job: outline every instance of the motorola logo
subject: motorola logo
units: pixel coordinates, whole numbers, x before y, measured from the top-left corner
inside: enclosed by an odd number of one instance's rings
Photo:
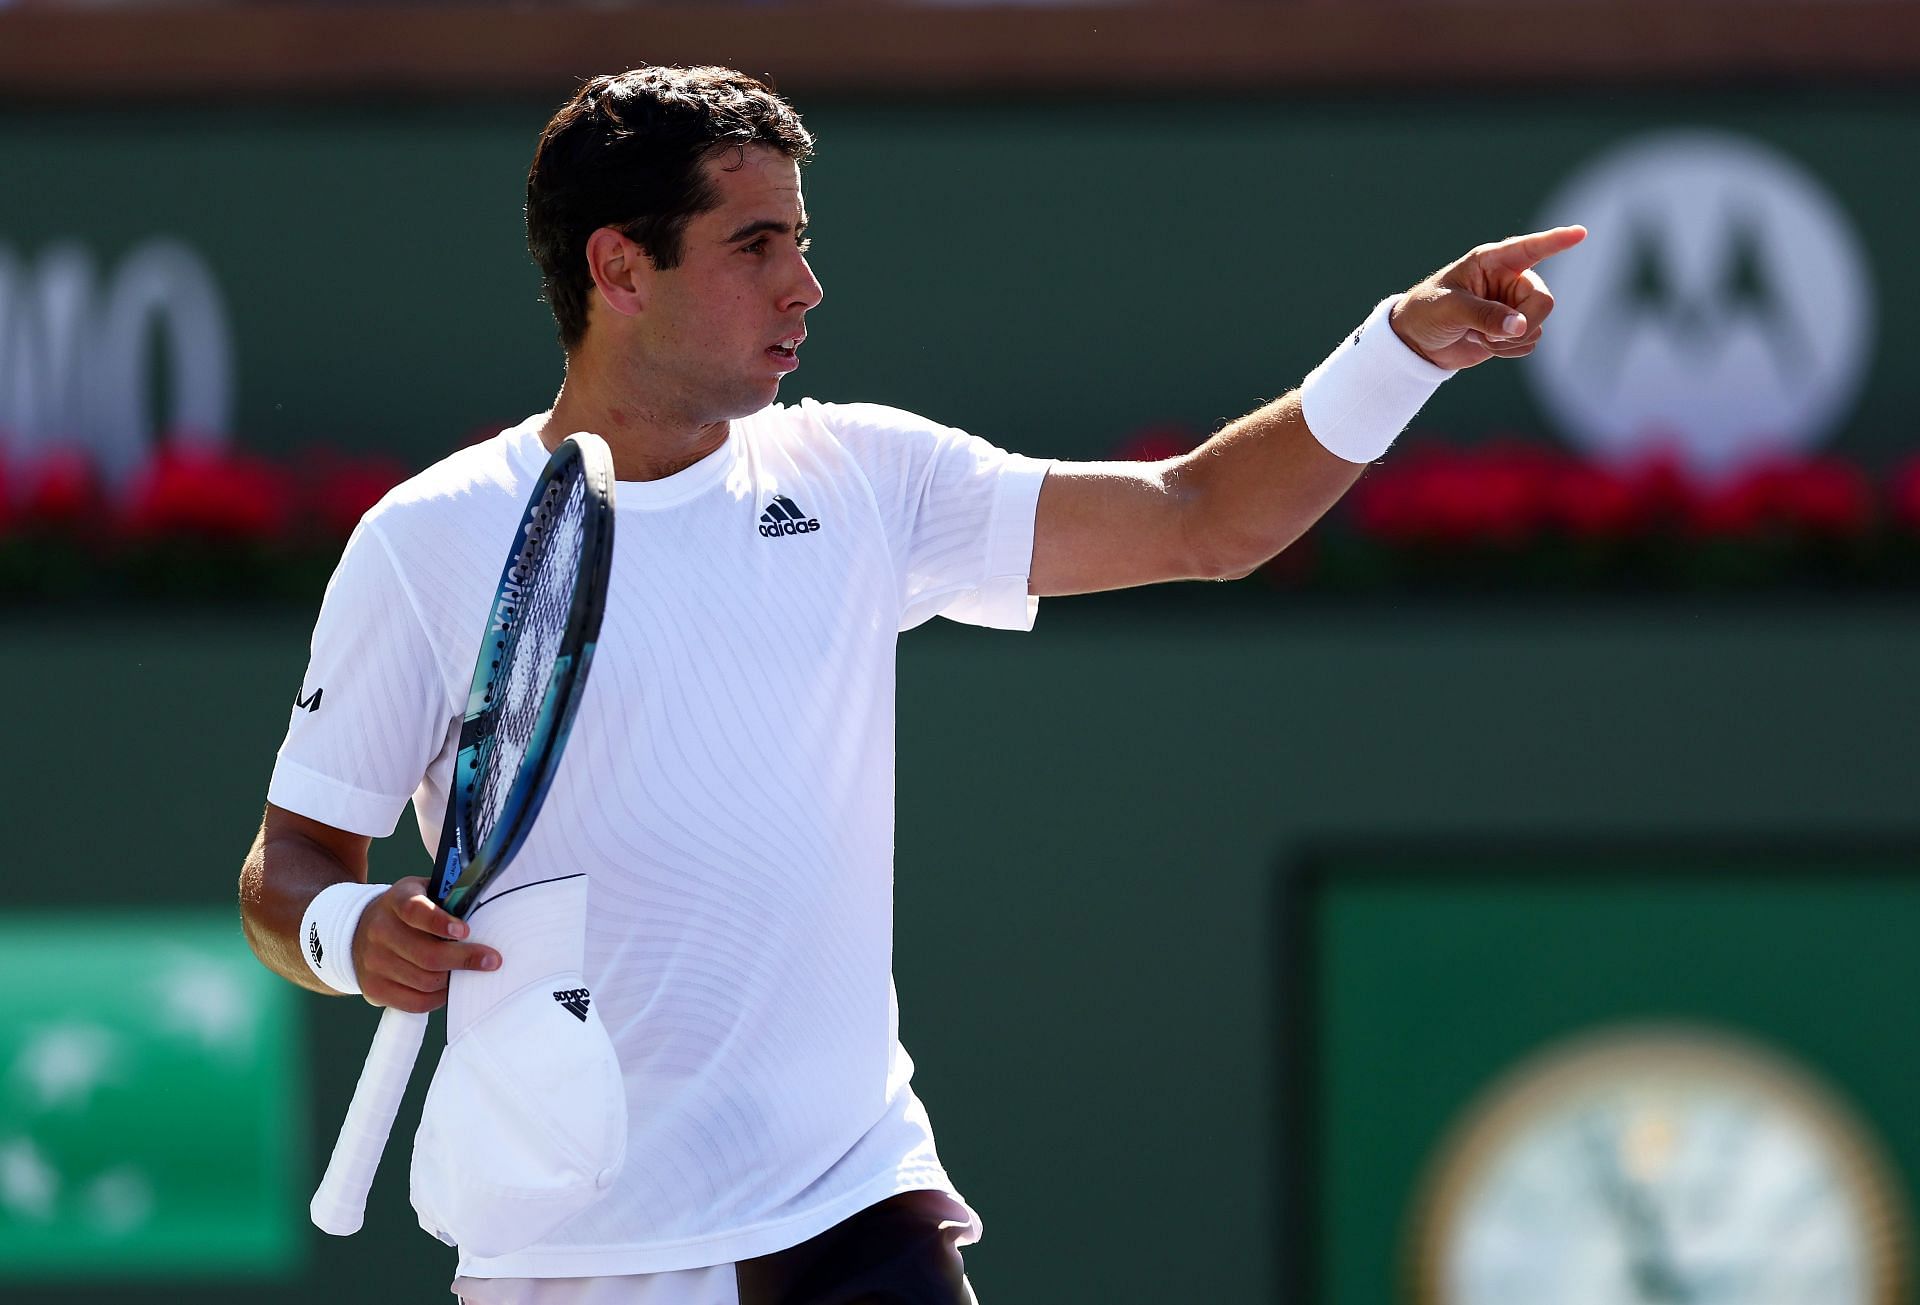
[[[1557,301],[1554,316],[1538,351],[1522,368],[1545,412],[1563,435],[1598,457],[1627,461],[1657,452],[1671,453],[1699,472],[1721,475],[1761,459],[1813,449],[1836,433],[1859,396],[1873,351],[1875,308],[1871,271],[1852,221],[1830,191],[1803,166],[1761,142],[1721,132],[1671,131],[1633,139],[1580,167],[1548,203],[1538,225],[1580,222],[1590,227],[1589,240],[1544,269]]]

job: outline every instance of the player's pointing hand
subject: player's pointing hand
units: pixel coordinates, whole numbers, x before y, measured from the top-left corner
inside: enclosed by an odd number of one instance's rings
[[[1541,337],[1543,325],[1553,306],[1553,297],[1535,268],[1542,261],[1577,245],[1588,234],[1583,226],[1565,226],[1480,246],[1411,289],[1390,315],[1394,331],[1405,343],[1434,364],[1454,371],[1474,366],[1492,357],[1521,357],[1531,352]]]
[[[363,994],[370,1003],[422,1014],[445,1005],[450,971],[461,969],[496,969],[500,954],[481,944],[464,942],[469,926],[433,903],[423,877],[402,878],[367,907],[356,928],[352,949]]]

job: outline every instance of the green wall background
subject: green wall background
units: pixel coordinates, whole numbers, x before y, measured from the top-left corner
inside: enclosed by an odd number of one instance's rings
[[[1920,138],[1920,102],[1907,92],[1836,89],[1738,94],[1593,88],[1550,95],[1277,99],[1257,102],[802,103],[821,146],[806,183],[826,297],[787,397],[893,402],[1039,456],[1103,457],[1144,424],[1173,421],[1208,430],[1293,386],[1374,303],[1482,242],[1525,229],[1571,170],[1617,140],[1659,127],[1716,127],[1752,135],[1786,152],[1838,194],[1858,225],[1880,293],[1881,343],[1869,390],[1850,427],[1856,453],[1903,450],[1920,404],[1920,375],[1897,362],[1920,351],[1920,322],[1896,307],[1920,296],[1920,251],[1909,238],[1911,189],[1887,172]],[[510,423],[547,405],[560,382],[560,357],[522,236],[524,169],[551,104],[513,101],[437,106],[0,109],[0,176],[18,179],[0,210],[0,243],[29,258],[59,239],[77,239],[110,265],[136,242],[160,233],[185,237],[211,262],[228,297],[239,349],[238,432],[253,445],[389,448],[422,465],[485,423]],[[1465,436],[1547,428],[1511,366],[1442,392],[1422,423]]]
[[[1301,1266],[1286,1259],[1279,1134],[1293,1062],[1279,877],[1305,850],[1351,843],[1741,835],[1752,840],[1913,840],[1920,613],[1895,605],[1573,607],[1554,603],[1376,608],[1237,602],[1209,587],[1188,586],[1145,608],[1114,599],[1051,600],[1028,637],[933,624],[902,641],[897,971],[906,1037],[950,1167],[988,1224],[968,1267],[985,1303],[1276,1299]],[[9,914],[229,903],[304,659],[308,613],[245,617],[150,613],[124,618],[9,618],[0,629],[0,677],[17,686],[0,761],[8,828]],[[452,1254],[416,1231],[393,1163],[360,1237],[337,1243],[305,1228],[306,1268],[289,1280],[208,1286],[191,1297],[209,1303],[359,1299],[378,1281],[382,1300],[443,1300]],[[314,997],[299,1002],[313,1073],[305,1182],[329,1143],[374,1022],[363,1003]],[[77,1303],[186,1299],[187,1292],[3,1284],[7,1300]],[[1391,1240],[1399,1208],[1388,1177],[1336,1190],[1373,1238]],[[379,848],[378,875],[420,869],[418,846],[402,838]],[[1885,1021],[1888,1011],[1835,1001],[1832,1021]],[[1470,899],[1436,911],[1471,925]]]

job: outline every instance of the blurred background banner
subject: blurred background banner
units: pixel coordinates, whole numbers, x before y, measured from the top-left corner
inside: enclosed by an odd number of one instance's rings
[[[1385,287],[1411,282],[1481,239],[1581,216],[1595,236],[1551,267],[1568,309],[1537,362],[1443,390],[1421,424],[1464,439],[1517,431],[1616,462],[1671,449],[1689,466],[1722,474],[1779,455],[1837,450],[1877,462],[1906,448],[1920,404],[1919,326],[1886,306],[1920,297],[1920,259],[1907,232],[1910,190],[1886,169],[1920,138],[1920,102],[1851,89],[1810,97],[1787,112],[1769,95],[1657,92],[1622,106],[1606,93],[1156,103],[997,99],[989,106],[801,101],[822,146],[806,180],[825,298],[807,354],[809,392],[911,404],[1024,451],[1103,457],[1150,423],[1205,432],[1240,405],[1293,386]],[[121,485],[162,440],[215,441],[278,455],[322,442],[423,463],[465,435],[511,423],[551,401],[560,357],[519,221],[529,138],[553,103],[530,98],[472,105],[186,108],[33,110],[0,120],[0,172],[25,179],[0,216],[0,300],[8,357],[0,414],[16,458],[74,444]]]
[[[1920,370],[1920,256],[1909,233],[1920,137],[1920,5],[1906,0],[1584,0],[1529,12],[1457,0],[1330,3],[522,5],[112,4],[0,3],[0,678],[18,687],[0,758],[10,904],[1,917],[0,1299],[42,1302],[442,1300],[453,1256],[414,1227],[398,1140],[358,1238],[322,1238],[303,1210],[376,1019],[365,1003],[298,993],[248,956],[231,902],[329,570],[358,515],[403,476],[548,404],[562,360],[522,235],[524,172],[544,120],[583,75],[644,62],[722,62],[776,78],[820,140],[805,182],[825,300],[786,398],[887,401],[1041,457],[1168,457],[1296,382],[1379,300],[1485,240],[1565,220],[1589,224],[1590,241],[1544,268],[1559,304],[1540,353],[1454,381],[1326,522],[1251,580],[1052,601],[1025,639],[934,623],[901,642],[896,970],[904,1033],[949,1166],[988,1224],[968,1271],[987,1305],[1066,1301],[1907,1303],[1920,1084],[1902,1035],[1915,983],[1920,687]],[[375,846],[375,879],[424,870],[404,838]],[[956,821],[955,794],[998,817]]]
[[[1784,110],[1773,95],[1645,91],[1624,105],[1593,91],[1178,101],[802,102],[823,144],[807,181],[825,303],[815,314],[802,386],[813,397],[893,402],[1033,454],[1091,459],[1184,452],[1229,416],[1293,385],[1386,286],[1408,284],[1483,238],[1586,216],[1594,236],[1551,267],[1563,306],[1538,357],[1443,389],[1394,460],[1369,480],[1314,543],[1269,567],[1268,580],[1340,590],[1478,583],[1628,588],[1827,583],[1910,588],[1920,550],[1920,466],[1912,452],[1920,327],[1894,307],[1920,296],[1920,259],[1905,231],[1908,194],[1885,166],[1920,138],[1920,104],[1883,90],[1809,90]],[[399,476],[550,403],[561,359],[520,228],[528,129],[550,106],[533,99],[385,106],[45,107],[0,116],[0,171],[29,178],[0,217],[0,533],[50,536],[54,566],[0,554],[0,592],[97,591],[195,591],[209,567],[194,542],[211,534],[266,555],[219,571],[218,584],[285,594],[321,577],[354,518]]]
[[[226,912],[120,911],[103,917],[47,915],[0,920],[0,1242],[0,1283],[39,1278],[196,1279],[290,1274],[303,1258],[298,1226],[306,1162],[301,1131],[307,1111],[305,1051],[292,988],[263,970],[236,937]]]

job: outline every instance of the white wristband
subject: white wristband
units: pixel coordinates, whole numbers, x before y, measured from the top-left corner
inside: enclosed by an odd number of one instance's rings
[[[343,994],[361,993],[353,961],[351,945],[360,918],[372,901],[385,893],[391,885],[344,882],[330,885],[313,898],[302,919],[300,933],[302,953],[314,975],[329,987]]]
[[[1428,362],[1402,341],[1393,330],[1388,317],[1401,296],[1395,295],[1379,303],[1364,323],[1306,378],[1300,389],[1301,408],[1309,430],[1328,451],[1349,462],[1364,464],[1380,458],[1452,371]]]

